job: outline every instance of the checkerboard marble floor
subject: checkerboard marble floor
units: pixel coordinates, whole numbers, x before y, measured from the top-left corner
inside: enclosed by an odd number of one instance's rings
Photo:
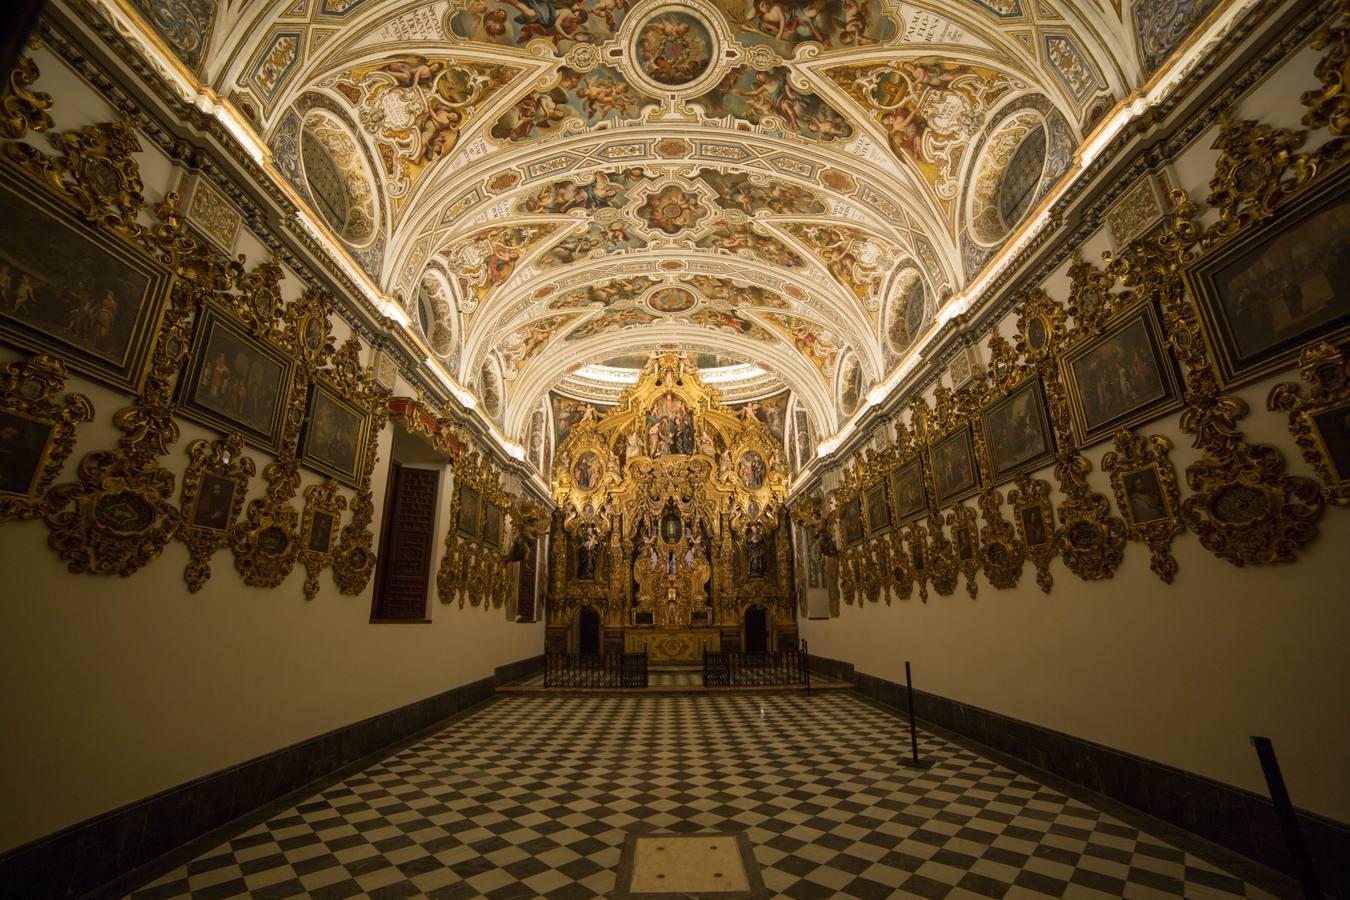
[[[921,755],[934,763],[926,771],[904,768],[909,738],[903,720],[848,693],[804,695],[619,697],[507,696],[251,827],[130,895],[135,898],[246,896],[572,898],[604,896],[614,890],[621,850],[628,832],[746,831],[767,891],[788,898],[1165,897],[1222,898],[1272,896],[1175,846],[940,737],[922,734]]]

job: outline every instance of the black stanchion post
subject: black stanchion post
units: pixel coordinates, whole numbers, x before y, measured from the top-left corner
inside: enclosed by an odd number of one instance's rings
[[[806,686],[806,694],[811,697],[811,676],[809,664],[809,654],[807,641],[803,640],[801,649],[802,665]]]
[[[911,767],[921,769],[928,768],[930,764],[919,759],[917,731],[910,662],[905,660],[906,692],[910,731],[912,760],[905,764]]]
[[[1313,862],[1305,841],[1284,781],[1272,741],[1267,737],[1252,736],[1250,740],[1256,750],[1288,851],[1305,898],[1321,900],[1323,894]]]

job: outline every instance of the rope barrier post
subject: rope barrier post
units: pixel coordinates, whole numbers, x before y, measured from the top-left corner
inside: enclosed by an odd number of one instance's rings
[[[912,760],[904,764],[910,768],[925,769],[931,767],[931,762],[919,760],[918,744],[910,661],[905,660],[906,692],[910,731]]]
[[[1279,824],[1297,877],[1301,885],[1303,896],[1309,900],[1320,900],[1324,895],[1311,857],[1280,769],[1272,741],[1268,737],[1253,736],[1249,739],[1256,750],[1271,797]]]

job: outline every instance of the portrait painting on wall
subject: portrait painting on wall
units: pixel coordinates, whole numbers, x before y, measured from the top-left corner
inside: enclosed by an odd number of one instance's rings
[[[1064,379],[1071,401],[1072,420],[1078,440],[1084,447],[1108,437],[1118,428],[1127,428],[1170,412],[1181,405],[1180,384],[1170,355],[1167,351],[1155,307],[1150,303],[1127,315],[1100,336],[1066,353],[1061,363]]]
[[[1319,339],[1335,343],[1350,335],[1350,181],[1334,178],[1335,184],[1297,202],[1293,207],[1253,233],[1231,239],[1196,261],[1187,271],[1188,286],[1194,296],[1217,362],[1222,387],[1245,382],[1293,363],[1304,346]]]
[[[971,429],[967,426],[962,426],[931,445],[930,454],[938,505],[943,506],[967,496],[977,490],[979,485]]]
[[[199,317],[188,367],[178,383],[178,407],[187,416],[224,431],[239,430],[250,443],[275,452],[280,446],[284,408],[290,394],[294,363],[281,350],[246,333],[230,314],[208,305]]]
[[[1313,428],[1327,464],[1335,479],[1333,486],[1350,480],[1350,404],[1343,404],[1314,413],[1311,417]]]
[[[117,388],[137,393],[143,384],[155,338],[172,286],[172,274],[134,245],[80,222],[64,201],[51,196],[49,190],[7,167],[0,168],[0,215],[6,225],[0,231],[0,339],[26,350],[57,354],[74,369]]]
[[[958,559],[963,562],[973,560],[975,556],[973,533],[970,527],[960,526],[954,529],[953,534],[956,546]]]
[[[334,524],[333,515],[320,510],[315,510],[310,521],[307,549],[312,552],[324,554],[330,552],[331,538]]]
[[[480,515],[481,496],[478,490],[469,485],[465,484],[460,486],[459,493],[459,502],[456,520],[456,530],[460,535],[474,539],[478,539]]]
[[[891,523],[891,516],[885,481],[870,486],[865,493],[868,532],[872,533],[888,527]]]
[[[742,485],[748,490],[757,490],[764,485],[767,473],[766,463],[760,453],[754,450],[749,450],[741,455],[737,470]]]
[[[483,508],[483,525],[482,538],[483,542],[491,546],[500,547],[502,542],[503,510],[494,503],[484,503]]]
[[[232,524],[231,515],[235,493],[237,486],[234,480],[207,471],[202,473],[201,483],[190,518],[191,525],[223,532],[228,530]]]
[[[664,394],[653,402],[645,418],[647,451],[651,459],[672,454],[693,454],[695,446],[693,417],[684,401],[673,394]]]
[[[897,521],[902,524],[922,516],[927,512],[926,486],[924,481],[921,458],[917,457],[909,462],[892,470],[890,474],[891,493],[895,504]]]
[[[1022,508],[1019,512],[1023,529],[1024,539],[1027,545],[1033,547],[1042,545],[1048,542],[1050,538],[1043,510],[1040,506],[1029,506]]]
[[[1046,407],[1042,383],[1038,377],[1018,386],[1006,396],[986,407],[982,413],[982,424],[996,483],[1011,477],[1019,472],[1033,469],[1053,458],[1055,447]]]
[[[861,499],[856,497],[844,503],[841,508],[841,520],[844,538],[846,545],[852,545],[862,540],[865,534],[861,508]]]
[[[1141,525],[1171,517],[1176,513],[1170,509],[1157,469],[1152,465],[1123,474],[1121,482],[1126,499],[1126,507],[1123,511],[1132,525]]]
[[[806,568],[807,577],[806,582],[808,588],[818,589],[826,586],[825,575],[825,557],[822,551],[821,541],[817,539],[808,531],[802,529],[803,544],[805,548]]]
[[[329,475],[350,486],[358,486],[363,467],[363,456],[367,441],[369,424],[368,416],[361,408],[347,400],[323,382],[316,382],[311,388],[310,401],[301,444],[301,461],[308,466]]]
[[[603,467],[598,455],[593,451],[588,450],[578,455],[573,464],[573,482],[580,490],[592,490],[598,485],[603,475]]]
[[[0,412],[0,494],[27,497],[38,484],[41,471],[48,456],[48,450],[56,425],[7,411]]]

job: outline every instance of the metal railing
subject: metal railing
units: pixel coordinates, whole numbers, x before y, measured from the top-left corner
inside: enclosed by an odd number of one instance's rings
[[[746,653],[738,651],[705,651],[703,658],[703,683],[705,687],[769,686],[804,684],[810,689],[809,657],[804,647],[800,650],[790,650],[759,653]]]
[[[589,688],[648,688],[648,659],[646,651],[639,653],[605,654],[551,653],[546,655],[544,687]]]

